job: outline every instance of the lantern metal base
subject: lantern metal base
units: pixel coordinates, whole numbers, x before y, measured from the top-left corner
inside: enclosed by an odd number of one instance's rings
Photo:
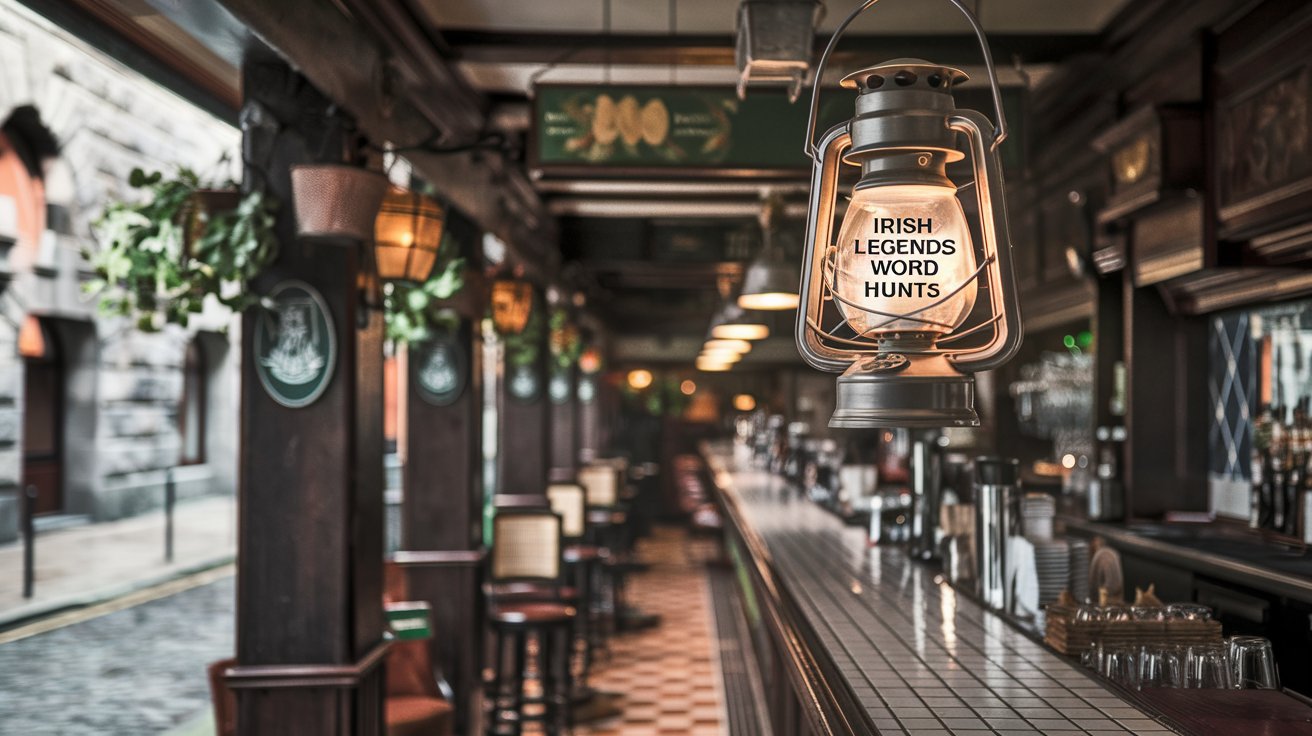
[[[856,361],[837,380],[836,407],[828,426],[835,428],[866,428],[899,427],[913,428],[978,426],[980,421],[973,407],[974,377],[956,370],[942,354],[906,354],[904,360],[889,360],[905,354],[874,353]]]

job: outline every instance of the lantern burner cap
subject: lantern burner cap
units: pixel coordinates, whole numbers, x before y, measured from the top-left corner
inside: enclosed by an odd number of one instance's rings
[[[949,93],[951,88],[970,79],[966,73],[958,69],[915,58],[900,58],[881,63],[849,74],[840,81],[841,87],[857,89],[862,93],[883,89],[900,89],[915,88],[930,89]]]

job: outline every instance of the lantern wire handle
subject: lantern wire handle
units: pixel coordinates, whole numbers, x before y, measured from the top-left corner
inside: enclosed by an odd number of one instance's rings
[[[813,83],[804,153],[814,161],[819,155],[813,138],[818,119],[819,94],[823,73],[830,56],[847,27],[861,14],[873,7],[880,0],[863,0],[836,28],[819,60]],[[997,118],[991,149],[995,149],[1009,136],[1004,112],[1000,86],[985,33],[975,15],[959,0],[947,0],[964,15],[971,26],[980,44],[989,80]]]

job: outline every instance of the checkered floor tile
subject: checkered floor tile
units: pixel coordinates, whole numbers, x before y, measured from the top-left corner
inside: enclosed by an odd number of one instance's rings
[[[611,641],[611,655],[597,664],[590,683],[602,691],[623,693],[624,713],[620,718],[574,728],[575,736],[652,736],[678,734],[689,736],[717,736],[726,733],[723,696],[709,604],[708,583],[702,562],[712,553],[702,542],[689,543],[681,529],[657,529],[653,535],[639,544],[639,558],[652,563],[651,570],[631,577],[627,593],[630,604],[645,612],[662,616],[662,625],[646,631],[619,635]]]

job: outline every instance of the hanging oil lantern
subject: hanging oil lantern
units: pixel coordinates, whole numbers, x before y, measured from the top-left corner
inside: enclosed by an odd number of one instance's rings
[[[973,402],[975,372],[996,368],[1010,359],[1021,345],[1022,329],[1013,274],[1001,166],[996,147],[1007,136],[1000,91],[984,34],[974,16],[957,0],[949,0],[967,16],[983,48],[998,120],[996,129],[981,112],[956,108],[951,91],[968,78],[962,71],[916,59],[895,60],[848,74],[841,85],[858,91],[855,117],[825,132],[817,146],[813,138],[818,106],[817,92],[813,90],[806,145],[813,167],[796,336],[799,351],[811,367],[840,374],[832,427],[923,427],[979,425]],[[947,164],[967,157],[957,144],[963,134],[972,164],[972,187],[960,189],[978,203],[980,248],[973,244],[970,224],[957,197],[959,188],[947,175]],[[862,167],[836,240],[832,236],[841,163]],[[877,1],[866,0],[838,27],[819,63],[817,81],[840,35],[854,18]],[[974,308],[977,297],[987,300],[987,315]]]
[[[516,335],[522,333],[527,325],[532,310],[533,292],[531,282],[515,279],[499,279],[492,284],[491,299],[493,322],[498,332],[503,335]]]

